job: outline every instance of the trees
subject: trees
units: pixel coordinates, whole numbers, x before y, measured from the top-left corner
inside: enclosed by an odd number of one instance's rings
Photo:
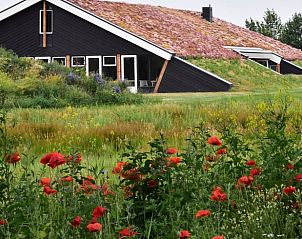
[[[285,23],[281,38],[282,43],[283,42],[299,49],[302,49],[302,15],[300,12],[299,14],[295,13],[291,19],[286,23]]]
[[[267,9],[264,14],[263,20],[262,22],[256,21],[254,21],[251,17],[249,21],[248,18],[245,22],[246,27],[250,30],[258,32],[266,36],[267,36],[271,37],[275,39],[279,39],[281,35],[283,26],[280,18],[276,12],[272,9],[272,10]]]
[[[280,18],[277,13],[273,10],[267,9],[264,14],[263,21],[258,21],[251,19],[253,18],[247,19],[246,18],[245,25],[247,29],[260,33],[266,36],[271,37],[277,40],[279,40],[287,44],[297,48],[302,49],[302,13],[295,13],[290,20],[283,25]]]

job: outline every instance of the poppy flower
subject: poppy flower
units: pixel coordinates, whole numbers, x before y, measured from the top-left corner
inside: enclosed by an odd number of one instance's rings
[[[255,179],[251,176],[247,176],[246,175],[242,176],[242,177],[238,179],[237,184],[240,188],[242,185],[242,187],[251,185],[254,180]]]
[[[15,152],[15,153],[8,155],[5,156],[5,159],[7,163],[16,163],[20,161],[21,159],[21,158],[18,152]]]
[[[112,173],[115,174],[120,174],[122,172],[124,165],[128,164],[125,162],[117,162],[116,166],[113,168]]]
[[[167,154],[176,154],[177,153],[177,149],[175,148],[168,148],[166,151]]]
[[[139,233],[134,231],[129,228],[126,228],[120,231],[119,232],[119,237],[122,238],[129,238],[139,234]]]
[[[222,202],[226,200],[227,200],[227,196],[221,188],[222,187],[215,187],[212,191],[212,193],[210,199],[213,201],[218,201]]]
[[[51,180],[50,178],[41,178],[40,181],[40,185],[43,186],[50,186]]]
[[[212,239],[224,239],[224,236],[223,235],[220,235],[212,237]]]
[[[87,230],[90,232],[98,232],[102,230],[102,224],[95,222],[97,223],[91,223],[87,225]]]
[[[99,218],[105,215],[108,210],[108,209],[101,206],[97,206],[93,211],[93,218]]]
[[[63,155],[58,152],[52,152],[54,153],[49,153],[42,157],[40,161],[41,164],[45,164],[54,169],[56,167],[65,163],[65,159]]]
[[[215,136],[211,136],[208,140],[208,144],[217,146],[221,146],[222,144],[222,143],[219,138]]]
[[[297,189],[293,186],[288,186],[289,187],[285,187],[283,190],[284,194],[288,195],[294,193],[296,190]]]
[[[81,217],[79,216],[77,216],[70,222],[71,224],[74,228],[78,227],[81,223]]]
[[[103,195],[104,196],[110,195],[114,195],[114,192],[109,190],[108,186],[109,185],[105,183],[102,187]]]
[[[74,155],[69,155],[66,160],[69,164],[70,161],[71,163],[80,164],[82,160],[82,157],[80,153],[78,153],[75,158]]]
[[[255,166],[256,165],[256,161],[254,160],[250,160],[245,163],[247,166]]]
[[[158,183],[158,181],[153,179],[151,179],[147,181],[147,185],[149,188],[153,188],[157,187]]]
[[[3,219],[0,220],[0,225],[6,225],[7,223],[7,221]]]
[[[227,148],[220,148],[222,149],[218,149],[216,153],[218,155],[227,154]]]
[[[289,163],[288,162],[287,169],[289,170],[293,170],[294,169],[294,165],[293,165]]]
[[[219,155],[217,154],[218,155],[205,156],[205,160],[210,162],[214,162],[218,160],[219,159]]]
[[[301,181],[302,179],[302,174],[298,174],[298,176],[297,174],[295,178],[296,180],[297,181]]]
[[[195,216],[195,218],[207,217],[211,215],[211,212],[208,210],[201,210],[197,211],[197,212]]]
[[[172,157],[174,158],[169,158],[167,159],[168,161],[167,165],[168,167],[173,166],[175,166],[181,162],[181,158],[179,157]]]
[[[50,195],[58,193],[57,192],[57,190],[53,189],[52,189],[48,186],[44,186],[44,190],[43,190],[46,195]]]
[[[61,181],[66,182],[72,182],[73,180],[72,176],[67,176],[62,178],[61,177]]]
[[[261,173],[261,168],[257,167],[253,168],[250,170],[250,176],[253,176],[251,177],[258,175],[262,174]]]
[[[191,236],[190,232],[187,230],[182,230],[180,233],[180,239],[184,239],[192,237]]]

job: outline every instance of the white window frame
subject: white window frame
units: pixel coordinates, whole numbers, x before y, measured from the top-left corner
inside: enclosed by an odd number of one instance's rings
[[[51,57],[36,57],[33,59],[38,60],[48,60],[47,64],[48,63],[52,62],[51,61]]]
[[[134,60],[134,86],[127,87],[130,91],[132,93],[137,93],[138,87],[138,75],[137,68],[138,70],[137,63],[137,55],[122,55],[121,58],[121,79],[124,83],[125,79],[124,64],[124,59],[127,58],[133,58]]]
[[[72,56],[71,59],[71,66],[74,67],[84,67],[86,63],[86,57],[84,56]],[[84,64],[82,65],[74,65],[73,63],[73,59],[76,58],[84,58]]]
[[[116,66],[117,65],[116,62],[116,56],[103,56],[103,66],[105,67],[112,66]],[[105,61],[105,59],[108,58],[114,58],[115,59],[115,63],[113,64],[105,64],[106,59]]]
[[[85,61],[86,65],[86,76],[89,76],[89,59],[99,59],[99,75],[102,76],[102,56],[87,56],[86,59],[86,63]]]
[[[65,63],[62,65],[66,66],[66,57],[52,57],[52,62],[55,62],[55,59],[64,59]]]
[[[41,32],[43,19],[43,14],[44,10],[40,10],[39,21],[39,31],[40,35],[43,35],[44,34],[43,29]],[[51,17],[51,29],[52,31],[50,32],[46,32],[46,34],[53,34],[53,25],[54,25],[53,22],[54,24],[53,20],[54,20],[53,14],[53,10],[46,10],[46,12],[52,12]]]

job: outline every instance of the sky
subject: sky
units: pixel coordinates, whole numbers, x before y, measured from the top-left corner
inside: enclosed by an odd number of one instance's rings
[[[302,13],[302,0],[110,0],[113,1],[122,1],[132,3],[140,3],[164,6],[173,8],[194,10],[201,11],[202,6],[208,6],[210,3],[213,8],[213,16],[233,23],[240,26],[245,26],[245,19],[250,18],[250,17],[257,20],[262,20],[264,13],[267,9],[274,9],[281,18],[282,22],[284,23],[290,19],[293,14],[297,12]],[[0,11],[20,1],[21,0],[0,0]]]

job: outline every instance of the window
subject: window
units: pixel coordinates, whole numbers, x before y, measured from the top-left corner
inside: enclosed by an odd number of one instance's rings
[[[53,10],[47,10],[46,23],[46,34],[53,34]],[[40,25],[39,23],[40,34],[43,34],[43,21],[44,17],[43,19],[44,11],[42,10],[40,10]]]
[[[116,56],[103,56],[103,66],[116,66]]]
[[[50,63],[51,61],[51,57],[35,57],[35,60],[38,60],[46,63]]]
[[[66,66],[66,57],[53,57],[52,60],[52,62],[56,62],[65,66]]]
[[[73,56],[72,59],[72,67],[81,67],[85,66],[85,57],[83,56]]]

